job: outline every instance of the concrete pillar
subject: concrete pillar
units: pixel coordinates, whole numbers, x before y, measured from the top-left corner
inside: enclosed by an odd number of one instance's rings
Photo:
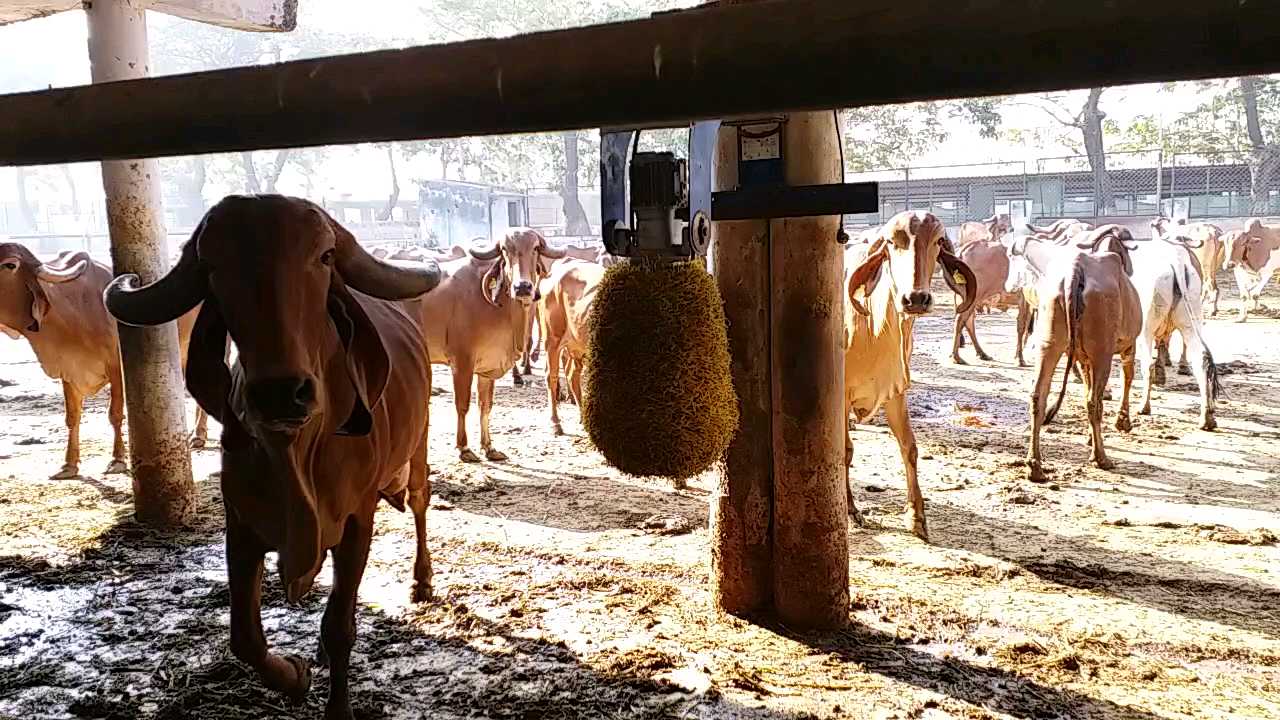
[[[123,362],[135,513],[140,522],[168,527],[188,523],[194,515],[195,496],[185,422],[184,393],[176,323],[154,328],[118,327]],[[116,273],[135,272],[145,285],[166,273],[169,255],[164,226],[158,164],[153,160],[102,162],[102,171],[114,269]],[[134,0],[91,0],[84,3],[88,24],[92,81],[96,83],[146,77],[149,73],[146,19],[141,3]]]

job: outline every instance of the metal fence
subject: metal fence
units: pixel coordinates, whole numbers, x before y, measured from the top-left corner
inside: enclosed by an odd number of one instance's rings
[[[1026,208],[1029,219],[1040,221],[1067,217],[1084,219],[1125,218],[1180,214],[1192,219],[1280,215],[1280,169],[1270,177],[1255,180],[1249,155],[1240,153],[1166,154],[1158,150],[1106,152],[1104,173],[1094,173],[1086,156],[1048,157],[1022,161],[902,168],[850,174],[847,180],[880,182],[880,212],[849,216],[845,221],[852,226],[872,226],[903,210],[928,210],[948,224],[984,218],[996,213],[1007,213],[1017,203]]]

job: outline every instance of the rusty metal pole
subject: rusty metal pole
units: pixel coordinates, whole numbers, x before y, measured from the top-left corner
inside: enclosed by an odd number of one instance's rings
[[[791,627],[817,629],[843,628],[848,622],[848,514],[845,490],[843,392],[843,252],[837,241],[839,217],[776,219],[770,222],[771,328],[770,348],[773,400],[773,603],[779,619]],[[833,112],[792,113],[783,127],[782,143],[786,183],[793,186],[842,182],[839,127]]]
[[[770,364],[770,328],[769,223],[765,219],[713,223],[712,262],[726,316],[733,382],[739,405],[739,428],[719,471],[717,487],[711,506],[711,555],[713,596],[718,609],[740,616],[761,613],[772,608],[772,550],[771,527],[773,503],[772,420],[773,415]],[[713,191],[731,190],[737,186],[737,133],[734,127],[721,127],[717,144]]]
[[[186,430],[183,386],[176,324],[152,328],[118,327],[124,375],[135,513],[140,522],[162,526],[187,524],[194,516],[195,494]],[[154,160],[102,162],[102,169],[114,271],[136,273],[144,284],[156,280],[168,270],[168,251],[163,220],[159,167]],[[134,0],[94,0],[84,4],[89,30],[88,45],[93,83],[146,77],[149,73],[146,21],[142,3]]]

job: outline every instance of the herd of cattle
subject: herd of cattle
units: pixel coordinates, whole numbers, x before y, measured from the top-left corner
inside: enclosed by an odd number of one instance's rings
[[[78,431],[81,400],[109,383],[115,442],[111,471],[123,470],[121,375],[115,320],[140,327],[178,321],[187,387],[201,409],[222,423],[222,474],[233,653],[257,670],[266,685],[296,698],[310,688],[308,662],[268,651],[259,614],[265,553],[278,551],[278,570],[290,601],[309,591],[328,551],[333,554],[334,582],[322,623],[319,659],[332,667],[326,718],[351,718],[346,675],[355,632],[354,609],[380,499],[413,513],[417,533],[412,599],[422,601],[433,594],[425,518],[430,492],[427,446],[431,364],[447,364],[452,370],[459,458],[478,463],[465,431],[474,377],[477,383],[482,449],[488,461],[505,460],[488,431],[495,381],[511,371],[518,381],[542,348],[547,358],[547,386],[552,430],[562,432],[558,409],[561,362],[567,370],[571,397],[579,401],[595,291],[613,259],[589,248],[554,248],[537,231],[518,227],[490,246],[455,247],[448,254],[368,252],[320,207],[304,200],[274,196],[230,196],[211,208],[166,276],[142,288],[131,274],[118,277],[83,253],[65,253],[46,265],[20,244],[0,243],[0,324],[9,335],[28,339],[46,373],[63,381],[69,437],[63,478],[78,473]],[[1153,240],[1138,241],[1122,226],[1065,221],[1015,232],[1006,215],[963,226],[954,245],[937,216],[906,211],[850,242],[845,251],[845,413],[861,423],[883,408],[901,450],[908,487],[907,523],[916,535],[928,539],[923,499],[917,479],[917,449],[906,404],[915,318],[933,310],[932,277],[939,264],[946,284],[958,296],[952,357],[959,364],[965,335],[983,360],[974,320],[985,309],[1018,309],[1017,359],[1022,365],[1024,338],[1038,325],[1039,366],[1031,400],[1030,480],[1045,479],[1039,434],[1062,403],[1070,371],[1049,408],[1050,382],[1062,356],[1084,385],[1094,463],[1109,468],[1101,437],[1102,402],[1114,357],[1119,356],[1125,382],[1116,428],[1130,430],[1129,391],[1140,359],[1145,383],[1141,413],[1150,412],[1150,388],[1167,361],[1169,337],[1177,330],[1201,390],[1201,428],[1213,429],[1217,369],[1202,336],[1202,301],[1217,309],[1216,271],[1224,264],[1236,272],[1247,315],[1280,260],[1280,229],[1254,221],[1235,234],[1202,224],[1153,223]],[[193,443],[203,443],[203,415]],[[230,364],[230,338],[238,353]]]

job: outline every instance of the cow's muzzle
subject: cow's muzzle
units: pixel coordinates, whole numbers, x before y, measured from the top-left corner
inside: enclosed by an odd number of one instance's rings
[[[927,313],[931,310],[933,299],[931,293],[924,291],[915,291],[903,295],[900,300],[902,309],[906,313],[915,315]]]
[[[531,303],[534,299],[535,287],[533,283],[528,281],[518,281],[513,284],[512,289],[514,298],[525,304]]]
[[[295,432],[307,423],[315,412],[317,405],[315,381],[309,377],[290,377],[267,378],[250,381],[246,386],[246,393],[250,414],[254,421],[265,429],[274,432]]]

